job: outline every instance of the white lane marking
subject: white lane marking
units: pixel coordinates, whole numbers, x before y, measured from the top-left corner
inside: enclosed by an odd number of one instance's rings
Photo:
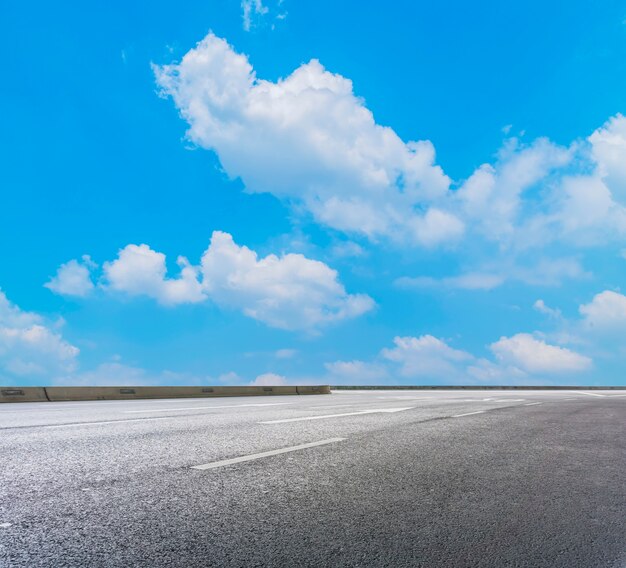
[[[544,403],[540,402],[532,402],[534,403],[528,403],[524,404],[525,406],[540,405]]]
[[[264,403],[254,404],[227,405],[199,406],[191,407],[187,407],[152,409],[136,410],[122,411],[125,413],[143,413],[166,412],[207,409],[239,408],[242,407],[261,407],[285,405],[288,405],[292,403]]]
[[[454,417],[461,417],[478,414],[485,413],[486,411],[482,410],[484,411],[477,411],[466,413],[455,415],[451,416]]]
[[[353,407],[357,405],[355,404],[339,404],[337,405],[328,405],[316,406],[304,408],[304,410],[318,410],[334,408],[340,408]]]
[[[49,425],[41,426],[44,428],[59,428],[81,426],[87,426],[107,424],[113,424],[133,422],[140,422],[158,420],[165,420],[170,418],[168,417],[155,417],[153,418],[139,418],[133,419],[115,420],[92,422],[84,422],[65,424]]]
[[[225,466],[249,461],[296,451],[319,446],[340,442],[345,440],[345,438],[333,438],[324,440],[316,442],[308,443],[290,447],[244,456],[190,467],[193,469],[202,470],[206,470]]]
[[[12,523],[6,522],[2,523],[0,523],[0,528],[7,528],[12,526]]]
[[[349,413],[345,413],[313,416],[266,421],[258,422],[261,424],[274,424],[295,422],[302,421],[318,420],[332,418],[351,416],[357,416],[378,413],[394,413],[412,409],[413,407],[406,407],[402,408],[374,409],[358,411]]]
[[[588,396],[605,397],[607,396],[603,394],[593,393],[582,391],[568,391],[577,394],[583,394]]]
[[[626,396],[626,394],[619,394],[615,395],[611,394],[612,395],[606,395],[604,396],[611,397],[622,397]]]
[[[403,396],[378,396],[377,399],[384,400],[392,399],[395,400],[427,400],[431,398],[432,397],[425,397]]]

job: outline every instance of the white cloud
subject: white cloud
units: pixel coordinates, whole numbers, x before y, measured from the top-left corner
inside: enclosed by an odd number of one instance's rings
[[[276,350],[274,354],[277,359],[290,359],[294,357],[298,352],[297,350],[293,349],[278,349],[280,350]]]
[[[554,241],[577,246],[601,245],[608,239],[621,239],[626,232],[626,118],[618,114],[591,135],[564,148],[543,137],[527,144],[516,138],[508,138],[493,164],[483,164],[452,192],[450,180],[435,162],[435,149],[429,141],[403,142],[391,128],[378,125],[362,99],[354,94],[351,80],[328,71],[316,60],[302,65],[285,78],[274,82],[258,79],[246,56],[237,53],[223,40],[211,34],[185,55],[180,63],[153,67],[163,95],[170,95],[189,126],[188,138],[200,146],[216,152],[228,176],[241,178],[249,192],[267,192],[312,215],[319,224],[351,234],[363,235],[374,241],[385,238],[401,244],[431,247],[470,241],[497,243],[500,253],[543,247]]]
[[[496,288],[507,282],[521,282],[528,285],[549,287],[560,286],[564,280],[580,280],[589,278],[590,274],[584,270],[577,258],[548,258],[539,260],[530,266],[513,265],[490,263],[485,265],[479,270],[466,272],[459,275],[440,278],[426,276],[410,277],[400,277],[393,282],[399,287],[407,289],[416,288],[439,288],[469,290],[483,290],[488,291]]]
[[[539,312],[549,316],[551,318],[559,320],[563,317],[560,310],[552,308],[546,305],[542,299],[538,299],[533,305],[534,309]]]
[[[72,373],[55,378],[52,383],[59,386],[168,386],[175,385],[198,386],[215,384],[215,380],[209,376],[199,376],[167,370],[152,371],[136,366],[120,362],[120,358],[117,354],[112,361],[105,362],[90,370],[78,373]],[[216,380],[221,381],[225,374]]]
[[[372,363],[356,360],[350,361],[338,361],[324,364],[329,373],[333,383],[362,384],[388,379],[388,372],[385,367],[379,364]]]
[[[218,378],[219,383],[231,384],[242,384],[243,380],[236,372],[231,371],[221,374]]]
[[[373,361],[336,361],[325,365],[329,375],[324,379],[334,383],[361,384],[376,382],[394,384],[410,381],[416,384],[426,384],[434,382],[441,384],[472,384],[476,383],[505,384],[543,384],[546,375],[588,371],[592,366],[592,360],[588,357],[565,348],[549,344],[528,334],[521,333],[510,337],[504,337],[489,346],[495,356],[494,360],[476,356],[466,351],[453,348],[445,341],[431,335],[394,337],[394,348],[383,348]]]
[[[10,302],[4,293],[0,290],[0,370],[12,377],[20,378],[25,376],[48,377],[55,374],[74,370],[76,366],[76,359],[80,350],[63,339],[61,335],[46,325],[42,317],[37,314],[22,311],[19,307]]]
[[[391,128],[378,125],[362,100],[354,95],[351,81],[339,75],[330,73],[316,59],[302,65],[286,78],[275,82],[258,79],[246,57],[235,52],[224,40],[210,34],[176,64],[153,67],[163,94],[172,97],[182,116],[189,123],[188,138],[198,145],[216,151],[226,172],[233,178],[240,176],[249,192],[266,192],[301,205],[319,222],[333,228],[374,238],[383,236],[430,246],[459,237],[464,225],[450,212],[444,211],[450,180],[434,162],[434,147],[427,141],[404,143]]]
[[[77,260],[71,260],[59,267],[56,274],[45,286],[54,292],[61,295],[70,296],[85,297],[94,289],[94,285],[91,279],[91,272],[96,266],[88,255],[82,256],[82,262]]]
[[[359,316],[373,309],[375,302],[366,294],[348,294],[338,278],[338,273],[323,262],[307,258],[301,254],[269,255],[260,259],[257,253],[247,247],[237,245],[230,234],[215,231],[207,248],[202,257],[200,266],[192,266],[185,257],[177,257],[181,273],[175,278],[167,278],[166,256],[144,244],[139,245],[129,244],[121,250],[115,260],[103,263],[103,280],[101,287],[105,292],[150,297],[165,305],[171,306],[186,303],[198,303],[210,301],[224,308],[240,310],[246,315],[270,326],[284,329],[313,331],[324,325]],[[59,269],[59,274],[67,271],[68,263]]]
[[[508,140],[499,154],[498,160],[495,166],[485,164],[476,170],[460,188],[456,195],[463,212],[463,217],[473,220],[477,231],[489,239],[508,243],[516,237],[516,230],[524,219],[526,203],[533,200],[525,195],[536,185],[557,169],[567,164],[571,158],[571,153],[568,149],[557,146],[544,138],[540,138],[528,146],[524,146],[517,139],[513,138]]]
[[[253,26],[253,20],[267,14],[270,10],[263,4],[262,0],[242,0],[241,5],[242,11],[243,27],[245,31],[250,31]]]
[[[439,279],[427,276],[411,277],[400,277],[394,282],[398,287],[407,289],[416,288],[437,288],[441,287],[453,289],[474,290],[491,290],[502,285],[505,281],[505,277],[498,274],[478,272],[470,272],[458,276],[446,277]]]
[[[177,263],[181,269],[179,278],[171,279],[166,277],[166,258],[164,254],[154,251],[148,246],[144,244],[138,245],[130,244],[120,251],[116,260],[104,263],[103,270],[107,282],[106,288],[111,291],[123,292],[130,295],[146,295],[165,305],[173,305],[183,303],[195,303],[204,301],[206,297],[198,280],[198,269],[190,265],[184,257],[178,257]]]
[[[330,249],[330,253],[333,258],[353,258],[364,257],[367,253],[363,247],[352,241],[344,241],[334,244]]]
[[[400,365],[400,375],[404,377],[416,377],[437,378],[445,380],[456,379],[458,375],[458,364],[473,360],[472,354],[452,348],[443,341],[430,335],[424,335],[420,337],[394,337],[395,347],[391,349],[383,349],[380,354],[386,359]]]
[[[212,234],[210,246],[202,257],[201,268],[203,279],[203,289],[209,297],[219,305],[242,310],[247,315],[271,326],[286,329],[313,329],[321,325],[358,316],[372,309],[375,303],[369,296],[361,294],[347,294],[342,284],[338,281],[337,272],[321,262],[309,259],[300,254],[272,255],[259,259],[255,252],[244,246],[238,246],[229,234],[217,231]]]
[[[265,373],[257,376],[255,380],[250,383],[250,385],[255,386],[279,386],[287,384],[287,379],[283,376],[277,374],[271,373]]]
[[[565,348],[551,345],[526,333],[520,333],[510,337],[503,337],[495,343],[491,344],[490,348],[499,362],[516,367],[524,371],[537,374],[546,373],[578,372],[590,369],[592,365],[592,359]]]
[[[620,114],[611,118],[600,128],[595,131],[589,138],[592,148],[592,155],[598,165],[598,174],[606,183],[615,199],[623,204],[626,204],[626,117]]]
[[[611,330],[619,328],[626,329],[626,296],[617,292],[606,290],[595,296],[589,304],[581,305],[579,308],[580,313],[584,316],[584,323],[589,327],[595,328],[600,330],[604,329]]]

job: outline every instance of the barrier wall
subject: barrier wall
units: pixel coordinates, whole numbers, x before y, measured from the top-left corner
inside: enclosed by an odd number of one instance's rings
[[[46,395],[45,388],[41,387],[0,387],[0,403],[7,402],[36,402],[47,401],[49,400]]]
[[[323,385],[319,386],[296,386],[297,394],[301,395],[318,394],[331,394],[331,389],[329,385]]]
[[[47,395],[51,401],[96,400],[122,400],[145,399],[176,398],[198,398],[240,396],[287,395],[297,395],[296,386],[273,386],[263,387],[259,386],[223,387],[140,387],[127,386],[129,387],[46,387]]]

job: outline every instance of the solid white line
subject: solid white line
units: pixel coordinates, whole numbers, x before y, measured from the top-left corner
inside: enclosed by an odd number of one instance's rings
[[[526,406],[539,405],[544,403],[540,402],[532,402],[534,403],[529,403],[523,404]]]
[[[593,393],[582,391],[568,391],[577,394],[583,394],[588,396],[605,397],[607,396],[603,394]]]
[[[191,466],[192,469],[203,470],[211,469],[234,464],[245,462],[295,451],[339,442],[345,440],[345,438],[333,438],[324,440],[270,451],[219,461],[195,466]]]
[[[189,410],[212,409],[234,408],[247,407],[262,407],[284,405],[288,405],[292,403],[264,403],[252,404],[229,405],[198,406],[194,407],[188,407],[152,409],[122,411],[125,413],[146,413],[163,412],[184,411]]]
[[[452,417],[462,417],[477,414],[484,413],[487,411],[475,411],[473,412],[465,413],[457,415],[453,415]]]
[[[403,408],[375,409],[358,411],[356,412],[336,414],[312,416],[295,418],[283,419],[258,422],[261,424],[274,424],[295,422],[304,421],[317,420],[349,416],[357,416],[378,413],[393,413],[412,409],[413,407],[407,407]]]
[[[85,422],[66,424],[51,425],[41,426],[44,428],[61,428],[65,427],[86,426],[109,424],[125,423],[130,422],[140,422],[156,420],[164,420],[170,417],[155,417],[153,418],[140,418],[134,419],[114,420],[94,422]]]

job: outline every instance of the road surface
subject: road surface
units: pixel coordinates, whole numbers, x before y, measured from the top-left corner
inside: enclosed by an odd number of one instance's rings
[[[329,395],[206,399],[0,404],[0,567],[128,567],[299,566],[479,567],[626,568],[626,391],[342,391]]]

